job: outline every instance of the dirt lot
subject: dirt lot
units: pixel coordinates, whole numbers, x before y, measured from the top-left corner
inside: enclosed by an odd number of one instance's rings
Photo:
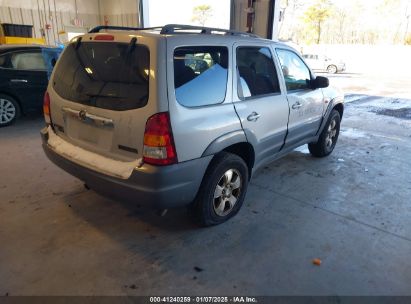
[[[333,154],[325,159],[312,158],[303,147],[260,171],[252,181],[244,206],[239,215],[223,225],[205,229],[198,228],[187,219],[185,210],[170,210],[165,217],[160,217],[153,211],[139,206],[110,200],[84,189],[83,184],[51,164],[42,153],[39,131],[43,124],[41,117],[27,118],[8,128],[0,129],[1,170],[0,181],[0,295],[167,295],[204,294],[292,295],[411,295],[411,120],[409,115],[411,106],[411,79],[405,77],[396,79],[356,74],[343,74],[330,77],[332,83],[342,87],[347,93],[347,101],[340,139]],[[311,264],[314,257],[322,260],[321,267]]]

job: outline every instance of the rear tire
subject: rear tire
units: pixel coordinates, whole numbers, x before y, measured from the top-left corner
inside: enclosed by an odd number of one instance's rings
[[[225,152],[220,152],[213,160],[206,172],[196,198],[191,207],[192,212],[201,226],[210,226],[220,224],[226,221],[238,213],[243,203],[247,189],[249,177],[248,168],[244,160],[237,155]]]
[[[341,119],[338,111],[334,109],[331,113],[327,122],[323,129],[317,142],[308,144],[308,148],[311,154],[316,157],[324,157],[329,155],[333,151],[338,139],[340,128],[340,123]]]
[[[18,102],[8,95],[0,94],[0,127],[3,127],[8,126],[14,123],[19,116],[20,118],[21,111]]]

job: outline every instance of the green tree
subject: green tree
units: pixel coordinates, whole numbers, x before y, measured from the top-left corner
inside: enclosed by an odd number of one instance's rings
[[[329,0],[317,0],[314,4],[307,8],[303,16],[304,22],[314,31],[316,44],[319,44],[321,40],[321,36],[323,29],[323,25],[325,21],[327,21],[333,12],[333,6]]]
[[[209,5],[200,5],[193,8],[193,14],[192,21],[198,22],[201,26],[204,26],[207,21],[212,15],[212,7]]]

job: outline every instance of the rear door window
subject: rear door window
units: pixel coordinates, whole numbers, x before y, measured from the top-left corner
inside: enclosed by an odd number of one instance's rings
[[[4,67],[2,68],[6,67],[6,59],[7,59],[6,55],[0,55],[0,67]]]
[[[188,107],[196,107],[222,103],[225,99],[226,94],[228,71],[228,50],[226,47],[206,46],[195,46],[191,47],[185,47],[177,48],[174,53],[174,79],[176,99],[182,105]]]
[[[28,52],[21,51],[12,53],[10,57],[11,63],[11,68],[12,68],[16,70],[35,70],[46,71],[47,69],[46,65],[40,50],[38,51],[26,51]]]
[[[274,94],[278,94],[281,92],[276,70],[271,52],[268,47],[238,47],[236,54],[237,58],[238,96],[242,99],[263,95]]]
[[[140,108],[147,104],[149,93],[150,58],[148,47],[137,44],[106,42],[82,42],[76,48],[76,43],[70,44],[66,49],[59,60],[53,78],[53,87],[60,96],[71,101],[104,109],[122,111]]]

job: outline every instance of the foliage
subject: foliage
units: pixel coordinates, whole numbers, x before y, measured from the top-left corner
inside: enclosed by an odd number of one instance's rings
[[[319,44],[321,40],[321,36],[323,29],[324,22],[333,14],[333,10],[332,5],[329,0],[318,0],[305,11],[303,19],[304,21],[314,34],[315,43]]]
[[[209,5],[200,5],[193,8],[193,14],[192,21],[198,22],[201,26],[204,26],[209,18],[212,16],[212,7]]]
[[[375,0],[375,1],[363,0],[281,0],[280,4],[281,10],[281,19],[279,25],[279,38],[285,40],[291,40],[297,43],[304,43],[373,44],[383,43],[386,44],[402,44],[407,43],[411,25],[411,0]]]

